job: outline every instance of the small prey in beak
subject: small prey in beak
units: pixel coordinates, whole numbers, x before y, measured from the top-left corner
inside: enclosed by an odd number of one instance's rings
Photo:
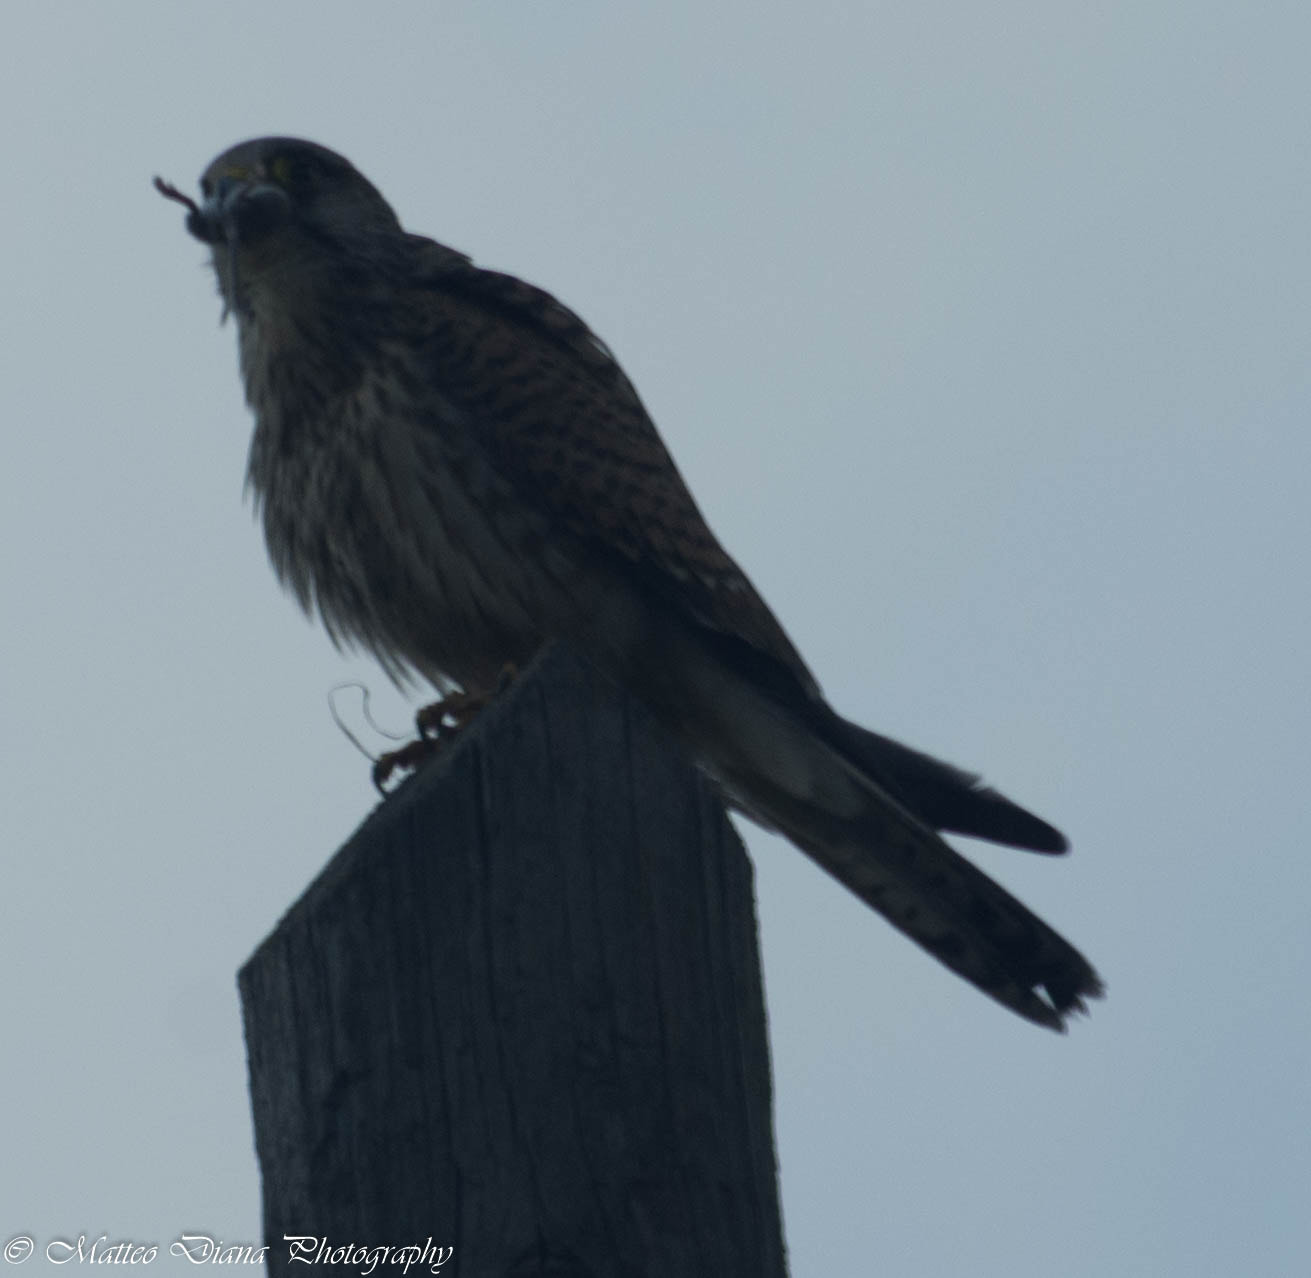
[[[167,182],[158,176],[154,176],[153,181],[154,188],[165,198],[182,204],[194,215],[200,215],[200,208],[194,200],[172,184]]]
[[[166,198],[183,205],[188,211],[185,225],[188,232],[194,237],[206,243],[213,244],[225,238],[221,232],[221,223],[213,214],[214,210],[208,204],[204,208],[177,187],[156,176],[153,180],[154,188]]]

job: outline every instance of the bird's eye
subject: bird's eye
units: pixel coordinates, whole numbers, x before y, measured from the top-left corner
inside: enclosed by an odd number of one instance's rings
[[[296,176],[296,165],[285,155],[274,156],[268,165],[268,172],[270,177],[280,185],[287,187],[293,184]]]
[[[199,184],[202,195],[205,199],[209,199],[213,193],[213,184],[208,177],[202,177]]]

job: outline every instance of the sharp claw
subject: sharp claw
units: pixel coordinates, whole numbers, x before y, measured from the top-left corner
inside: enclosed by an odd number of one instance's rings
[[[418,710],[415,717],[417,738],[396,750],[382,754],[374,761],[371,774],[374,785],[385,798],[399,787],[387,788],[387,782],[398,769],[414,770],[452,736],[464,729],[493,698],[506,690],[518,674],[517,666],[507,662],[501,671],[494,692],[454,692]]]

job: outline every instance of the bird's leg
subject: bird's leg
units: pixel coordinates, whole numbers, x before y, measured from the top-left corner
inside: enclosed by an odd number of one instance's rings
[[[385,753],[375,761],[372,771],[373,783],[384,794],[389,793],[385,784],[397,769],[413,770],[442,747],[448,740],[468,725],[486,705],[507,688],[519,672],[513,663],[507,662],[501,671],[494,690],[462,690],[449,693],[438,700],[419,709],[416,714],[417,738],[397,750]]]

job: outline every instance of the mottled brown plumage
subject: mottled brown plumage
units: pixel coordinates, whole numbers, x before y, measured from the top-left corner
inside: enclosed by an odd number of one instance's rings
[[[377,190],[340,156],[308,142],[267,137],[225,151],[202,177],[203,206],[189,205],[188,229],[211,247],[223,299],[237,320],[243,378],[256,421],[248,473],[275,570],[307,610],[318,612],[335,641],[363,645],[399,680],[419,673],[442,690],[491,691],[506,664],[524,665],[546,641],[565,638],[647,702],[736,806],[792,839],[835,877],[951,968],[1014,1011],[1055,1029],[1101,987],[1080,953],[946,844],[935,831],[951,830],[1050,853],[1065,849],[1060,833],[965,773],[850,724],[834,713],[775,617],[710,531],[626,375],[584,322],[550,295],[514,277],[477,268],[461,253],[405,231]]]

